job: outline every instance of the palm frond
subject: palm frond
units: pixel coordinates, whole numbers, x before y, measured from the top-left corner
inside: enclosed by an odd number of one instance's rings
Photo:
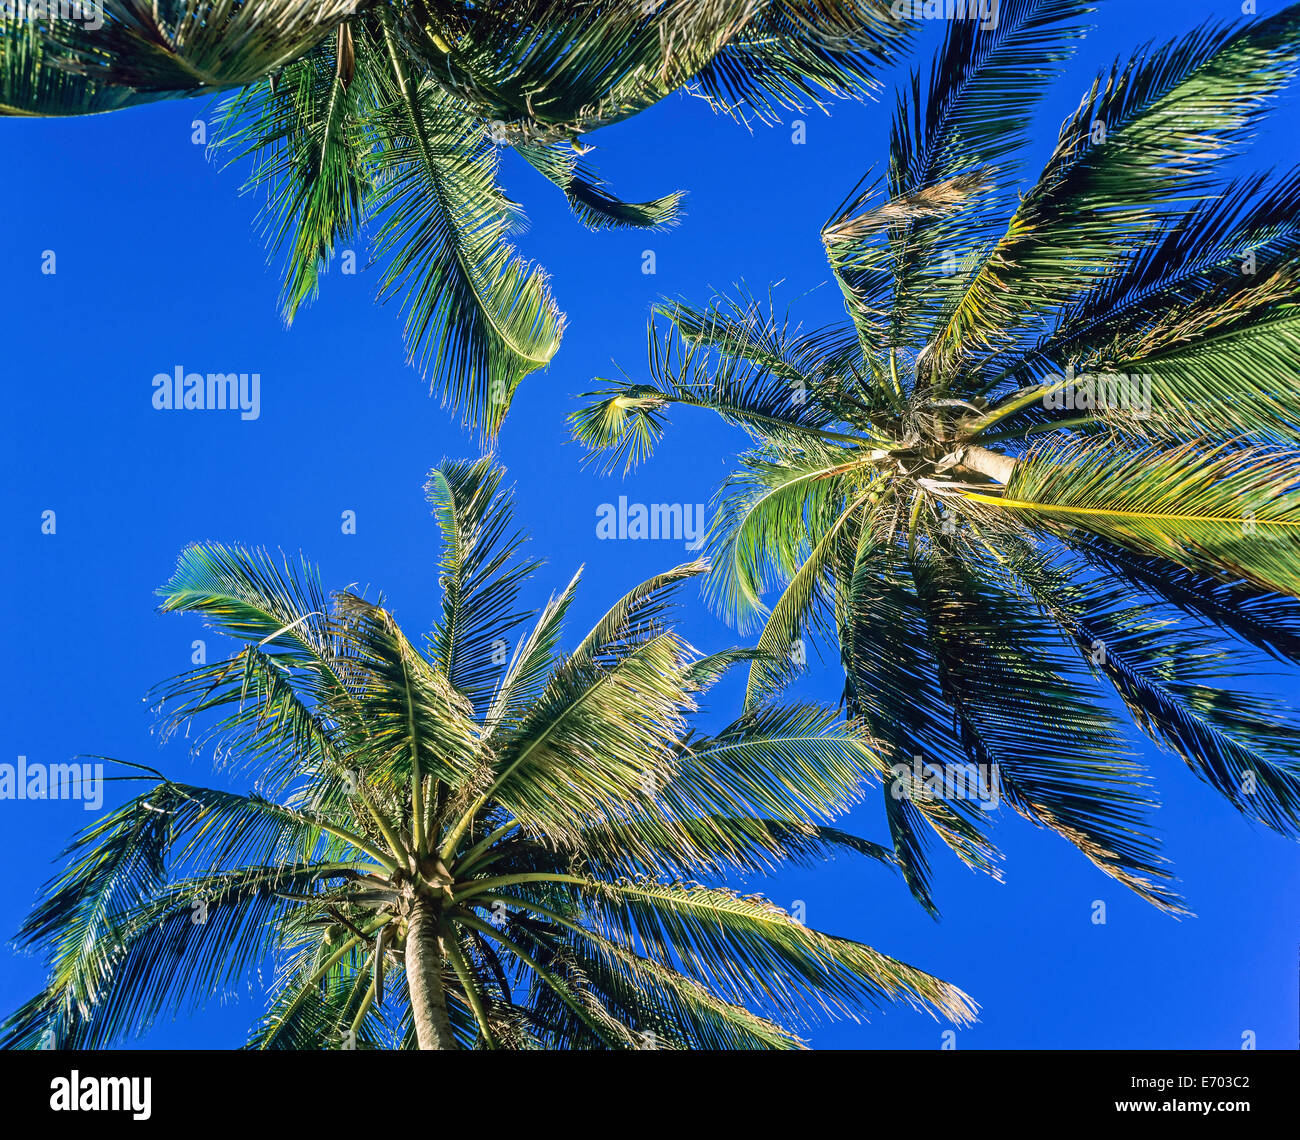
[[[71,21],[56,22],[46,33],[69,53],[65,66],[96,84],[132,88],[142,91],[196,93],[253,84],[302,55],[358,10],[357,0],[177,0],[100,0],[103,14],[102,28]]]
[[[516,146],[516,151],[531,165],[563,191],[575,215],[588,229],[597,230],[628,228],[658,230],[673,226],[680,219],[680,207],[684,194],[678,191],[645,202],[626,202],[615,196],[604,182],[583,162],[572,145],[565,143],[546,144],[535,143]]]
[[[846,290],[851,312],[860,304],[877,312],[893,346],[919,348],[936,319],[970,275],[970,259],[981,255],[996,238],[991,191],[1008,192],[1015,180],[1014,152],[1025,142],[1028,124],[1050,81],[1058,75],[1086,30],[1079,20],[1095,9],[1078,0],[1002,0],[995,21],[952,20],[924,87],[919,70],[898,97],[892,124],[885,203],[877,208],[877,227],[827,246],[831,261]],[[865,335],[873,326],[855,317]],[[944,189],[942,209],[933,199]]]
[[[440,573],[443,615],[430,637],[432,657],[452,685],[478,709],[491,695],[505,667],[506,637],[527,618],[517,610],[518,587],[535,571],[540,563],[517,558],[525,536],[513,529],[509,498],[500,489],[505,471],[484,458],[474,463],[445,463],[431,471],[425,490],[442,535],[443,544]]]
[[[357,239],[365,221],[367,200],[375,193],[364,159],[371,144],[367,120],[377,97],[373,72],[379,49],[363,26],[341,25],[340,32],[281,70],[275,83],[269,80],[250,85],[226,102],[222,112],[223,130],[216,144],[233,152],[236,158],[253,157],[253,170],[245,185],[246,192],[267,191],[259,221],[269,248],[285,251],[285,278],[281,301],[286,320],[292,322],[300,307],[317,296],[321,274],[326,271],[337,248]]]
[[[409,359],[424,371],[434,367],[446,401],[489,436],[496,432],[518,385],[527,374],[547,365],[558,349],[563,325],[543,271],[519,258],[506,238],[516,211],[496,185],[497,156],[485,125],[467,118],[431,79],[416,77],[399,54],[391,30],[385,29],[391,66],[381,72],[382,105],[375,115],[378,144],[369,157],[370,178],[377,189],[368,211],[383,218],[376,236],[376,256],[385,263],[378,291],[383,299],[401,295],[406,316],[405,333]]]
[[[1003,237],[989,255],[932,339],[933,367],[946,375],[959,357],[1002,348],[1038,315],[1052,314],[1116,275],[1115,249],[1150,240],[1160,232],[1164,208],[1170,200],[1204,197],[1211,187],[1209,171],[1215,159],[1236,152],[1250,136],[1270,100],[1293,75],[1300,46],[1300,6],[1292,5],[1276,16],[1233,28],[1211,26],[1133,59],[1099,79],[1076,113],[1063,125],[1056,149],[1033,189],[1024,195]]]
[[[1078,528],[1136,552],[1158,556],[1190,570],[1230,581],[1243,579],[1263,590],[1300,597],[1300,479],[1291,454],[1265,449],[1206,448],[1194,445],[1124,447],[1113,437],[1095,442],[1051,442],[1036,446],[1019,462],[1001,497],[966,491],[963,497],[1019,515],[1052,532],[1067,534]]]
[[[10,7],[0,13],[0,116],[73,116],[103,113],[165,97],[165,92],[141,92],[107,83],[91,81],[69,69],[74,56],[60,43],[51,41],[36,21],[23,18]]]

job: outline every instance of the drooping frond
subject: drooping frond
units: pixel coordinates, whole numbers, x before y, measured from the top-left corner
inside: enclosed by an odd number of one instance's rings
[[[79,21],[56,21],[46,33],[69,53],[65,67],[99,85],[133,88],[145,92],[197,92],[244,86],[258,81],[300,57],[358,9],[358,0],[152,0],[97,0],[103,14],[102,27]]]
[[[814,932],[765,899],[743,896],[715,888],[648,881],[633,881],[594,886],[599,908],[598,928],[617,941],[645,946],[648,956],[665,964],[678,958],[684,971],[723,996],[738,1002],[775,1003],[857,1018],[886,1001],[902,1001],[960,1023],[973,1019],[973,1005],[961,991],[864,945]]]
[[[370,116],[378,96],[373,68],[380,65],[379,46],[363,25],[341,24],[338,33],[284,68],[275,82],[254,83],[230,99],[223,108],[224,136],[217,141],[240,158],[252,155],[255,164],[244,190],[267,192],[259,220],[269,248],[285,251],[285,280],[281,300],[285,318],[291,322],[302,305],[316,297],[320,278],[338,249],[358,239],[364,221],[367,201],[374,192],[365,157],[371,145]]]
[[[1211,623],[1283,663],[1300,664],[1300,600],[1275,594],[1241,581],[1225,581],[1211,575],[1192,572],[1155,556],[1139,554],[1092,535],[1075,534],[1066,541],[1088,562],[1152,594],[1183,613]]]
[[[519,258],[506,238],[516,212],[496,185],[497,154],[485,126],[466,117],[432,80],[415,75],[399,53],[392,32],[386,29],[390,66],[381,72],[382,105],[376,116],[377,145],[369,157],[370,177],[377,189],[369,210],[382,219],[376,237],[376,256],[385,264],[379,288],[381,298],[402,297],[408,355],[419,368],[432,371],[443,388],[445,400],[488,434],[495,433],[521,380],[529,373],[547,364],[558,349],[563,323],[543,271]]]
[[[518,153],[549,180],[563,191],[574,213],[584,225],[593,230],[631,228],[655,230],[669,227],[679,220],[683,193],[676,192],[643,202],[626,202],[613,195],[603,180],[582,161],[572,144],[564,143],[549,144],[535,143],[517,146]]]
[[[164,92],[146,93],[90,80],[76,74],[65,65],[73,58],[65,47],[48,39],[37,22],[23,18],[12,8],[7,6],[0,14],[0,116],[72,116],[102,113],[164,97]]]
[[[1073,646],[1033,613],[1033,601],[1003,588],[994,569],[941,548],[918,561],[913,572],[945,700],[951,705],[962,747],[983,784],[979,791],[987,800],[995,792],[1024,817],[1061,835],[1104,871],[1148,901],[1177,914],[1182,905],[1162,881],[1170,877],[1149,836],[1149,814],[1154,808],[1142,770],[1134,764],[1115,718],[1094,698]]]
[[[1112,685],[1138,725],[1148,736],[1183,759],[1189,768],[1227,798],[1239,811],[1293,837],[1300,833],[1300,769],[1294,761],[1295,717],[1275,702],[1236,688],[1234,681],[1254,674],[1252,661],[1218,643],[1203,629],[1186,629],[1154,612],[1152,606],[1123,581],[1092,583],[1087,589],[1070,581],[1062,568],[1036,556],[1020,556],[1015,559],[1015,571],[1036,601],[1084,654],[1089,665]]]

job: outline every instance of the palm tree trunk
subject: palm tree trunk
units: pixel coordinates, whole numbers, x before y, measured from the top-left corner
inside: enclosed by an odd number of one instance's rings
[[[445,954],[437,914],[426,902],[419,901],[410,915],[405,950],[405,968],[408,991],[416,1032],[418,1045],[421,1050],[454,1049],[458,1047],[452,1032],[442,977]]]
[[[1008,482],[1017,464],[1017,459],[974,444],[967,444],[959,452],[959,470],[963,468],[969,471],[976,472],[1004,485]]]

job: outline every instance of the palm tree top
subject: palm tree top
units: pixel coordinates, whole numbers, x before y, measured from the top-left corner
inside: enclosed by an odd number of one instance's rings
[[[722,112],[772,119],[785,109],[866,95],[876,70],[906,40],[911,24],[893,19],[886,0],[499,0],[490,4],[459,0],[101,0],[102,21],[28,20],[10,7],[0,14],[0,115],[42,116],[104,113],[173,97],[225,94],[211,143],[253,167],[246,188],[264,198],[258,226],[284,261],[283,310],[287,322],[318,292],[323,274],[347,255],[374,264],[379,300],[400,300],[407,357],[463,416],[490,437],[497,431],[520,382],[554,359],[565,324],[544,270],[518,255],[510,239],[520,226],[521,209],[498,185],[499,156],[510,148],[563,192],[576,217],[591,229],[669,227],[680,214],[680,191],[636,202],[619,198],[586,161],[588,135],[649,108],[676,90],[696,91]]]
[[[1208,27],[1117,61],[1084,92],[1039,176],[1024,183],[1016,158],[1038,101],[1069,55],[1088,5],[1068,0],[1004,2],[996,28],[954,23],[929,69],[899,90],[883,175],[854,188],[820,234],[848,320],[810,332],[742,288],[705,306],[666,300],[651,325],[649,383],[607,384],[572,418],[575,434],[612,465],[645,461],[676,407],[705,407],[746,430],[756,444],[719,495],[707,592],[727,617],[763,628],[748,690],[755,701],[790,670],[772,663],[808,632],[836,645],[845,675],[845,702],[901,762],[999,764],[1005,799],[1025,816],[1066,836],[1104,869],[1158,905],[1178,909],[1142,815],[1156,806],[1107,702],[1117,697],[1134,723],[1250,816],[1292,837],[1300,836],[1300,779],[1291,711],[1236,687],[1235,678],[1276,660],[1300,664],[1300,420],[1278,378],[1300,370],[1300,234],[1294,212],[1300,171],[1224,179],[1221,164],[1244,149],[1300,59],[1300,4],[1265,19]],[[931,831],[970,865],[992,870],[995,853],[979,813],[910,797],[885,802],[897,851],[918,897],[932,908],[923,835]]]
[[[163,685],[157,694],[170,728],[199,728],[199,743],[258,779],[251,795],[201,788],[129,765],[150,787],[87,829],[19,937],[49,954],[50,985],[5,1022],[4,1044],[96,1047],[144,1030],[160,1013],[211,998],[270,956],[278,963],[276,987],[249,1044],[258,1047],[764,1047],[800,1044],[786,1024],[824,1013],[851,1017],[894,999],[964,1022],[974,1009],[961,990],[856,942],[816,932],[768,900],[700,882],[849,851],[889,863],[885,850],[830,826],[881,773],[867,734],[817,706],[766,702],[714,735],[691,731],[699,697],[745,650],[700,657],[665,622],[673,588],[705,570],[695,562],[650,579],[625,596],[567,653],[558,649],[578,578],[531,617],[518,608],[518,589],[537,567],[523,556],[498,466],[447,462],[432,472],[428,493],[442,537],[441,614],[421,649],[410,641],[384,606],[346,590],[327,597],[310,565],[289,566],[259,552],[211,544],[188,547],[162,593],[163,610],[199,614],[245,647]]]

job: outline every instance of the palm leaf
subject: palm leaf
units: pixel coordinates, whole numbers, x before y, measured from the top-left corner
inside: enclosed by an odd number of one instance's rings
[[[1158,556],[1188,569],[1229,580],[1244,579],[1267,591],[1300,597],[1300,564],[1295,556],[1300,539],[1300,493],[1294,461],[1288,454],[1260,449],[1206,449],[1192,445],[1123,448],[1113,438],[1098,442],[1040,444],[1019,463],[1002,496],[963,492],[965,498],[1021,515],[1054,532],[1067,533],[1078,528],[1140,553]]]

